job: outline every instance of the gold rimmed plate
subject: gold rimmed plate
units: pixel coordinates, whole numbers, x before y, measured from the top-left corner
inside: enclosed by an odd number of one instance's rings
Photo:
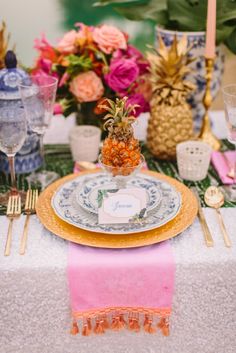
[[[77,243],[95,247],[118,248],[123,248],[136,247],[154,244],[171,238],[179,234],[192,224],[197,214],[197,202],[195,197],[192,193],[186,186],[172,178],[155,172],[145,171],[144,174],[150,175],[158,179],[163,180],[175,187],[177,191],[181,193],[182,205],[180,211],[174,219],[159,228],[135,234],[105,234],[92,232],[80,229],[60,219],[55,213],[51,205],[52,198],[57,189],[70,180],[75,179],[79,175],[69,175],[51,184],[40,196],[37,205],[37,215],[44,226],[50,231],[61,238]],[[83,174],[93,174],[90,172],[83,172]],[[96,169],[95,173],[99,171]]]

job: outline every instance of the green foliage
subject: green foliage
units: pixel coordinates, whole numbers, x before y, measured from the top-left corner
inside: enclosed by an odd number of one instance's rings
[[[82,56],[78,56],[73,54],[71,54],[65,58],[66,61],[67,59],[69,64],[66,71],[70,74],[74,76],[78,75],[78,73],[92,69],[92,60],[89,58],[83,55]]]
[[[100,6],[111,5],[121,14],[131,20],[144,20],[149,19],[153,21],[164,28],[182,31],[204,31],[206,28],[207,6],[207,0],[148,0],[144,1],[120,0],[101,0],[98,2]],[[236,0],[217,0],[217,43],[219,44],[223,42],[232,52],[236,54]]]

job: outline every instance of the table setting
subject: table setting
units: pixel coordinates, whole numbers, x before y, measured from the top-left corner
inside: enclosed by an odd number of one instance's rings
[[[34,66],[25,71],[19,67],[14,51],[8,50],[5,56],[5,66],[0,72],[0,267],[0,352],[44,353],[101,352],[172,352],[197,353],[200,348],[203,353],[234,353],[236,346],[235,330],[236,316],[236,222],[236,154],[235,150],[236,84],[226,85],[222,90],[225,111],[215,120],[210,110],[212,102],[211,85],[214,67],[216,24],[216,0],[209,0],[206,22],[204,108],[201,129],[195,130],[193,112],[188,98],[197,88],[190,78],[195,58],[190,54],[193,47],[185,35],[174,37],[170,44],[159,34],[156,47],[149,46],[145,56],[129,43],[128,35],[111,25],[88,26],[80,22],[53,47],[44,36],[34,42],[38,53]],[[71,128],[64,144],[60,139],[67,127],[55,128],[54,123],[58,112],[68,116],[76,110],[76,125]],[[22,153],[29,136],[35,136],[35,155]],[[224,124],[228,136],[216,136]],[[144,113],[147,120],[139,125],[140,115]],[[50,134],[56,136],[57,144],[50,142]],[[146,136],[141,142],[137,136]]]

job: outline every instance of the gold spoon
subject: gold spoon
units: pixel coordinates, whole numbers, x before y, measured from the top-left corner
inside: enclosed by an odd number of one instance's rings
[[[208,187],[204,195],[204,199],[206,204],[210,207],[214,208],[216,211],[218,216],[219,222],[223,236],[226,248],[227,247],[231,247],[232,245],[225,227],[222,216],[220,212],[220,208],[224,203],[224,195],[220,189],[215,186],[211,186],[209,187]]]

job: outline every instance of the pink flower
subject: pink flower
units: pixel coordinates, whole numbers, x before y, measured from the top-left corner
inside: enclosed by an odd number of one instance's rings
[[[110,67],[110,71],[109,73],[105,75],[105,80],[109,87],[116,92],[121,93],[129,87],[137,78],[139,74],[139,69],[137,65],[133,59],[128,59],[123,58],[116,60],[112,61]]]
[[[57,49],[62,53],[71,53],[75,52],[76,49],[75,44],[76,40],[78,36],[78,35],[77,31],[73,30],[70,30],[72,31],[67,32],[59,42],[57,46]]]
[[[98,27],[94,29],[93,33],[93,37],[94,41],[98,44],[99,49],[101,49],[104,53],[109,54],[118,49],[126,49],[127,45],[126,39],[125,36],[120,30],[113,26],[109,25],[103,25],[100,27]]]
[[[53,114],[55,115],[59,114],[63,114],[63,108],[61,104],[59,103],[55,103],[54,106]]]
[[[42,51],[44,50],[52,47],[46,38],[45,34],[43,32],[40,39],[36,38],[34,41],[34,48],[38,50],[38,51]]]
[[[135,61],[139,68],[139,74],[141,75],[148,72],[149,67],[149,63],[148,62],[140,51],[131,45],[128,45],[126,50],[120,50],[120,49],[115,52],[114,51],[113,58],[116,59],[127,58],[127,59],[131,58]]]
[[[102,97],[102,96],[104,92],[104,88],[101,80],[93,71],[89,71],[80,74],[73,79],[70,84],[70,92],[76,97],[79,102],[90,102],[95,101]]]
[[[66,71],[62,76],[59,82],[59,85],[57,86],[61,87],[67,82],[70,77],[70,76]]]
[[[135,107],[135,111],[132,114],[136,117],[138,117],[141,113],[150,111],[150,107],[148,102],[144,99],[143,95],[139,93],[136,93],[130,96],[129,97],[126,103],[127,106],[136,104],[140,106],[136,108]]]

